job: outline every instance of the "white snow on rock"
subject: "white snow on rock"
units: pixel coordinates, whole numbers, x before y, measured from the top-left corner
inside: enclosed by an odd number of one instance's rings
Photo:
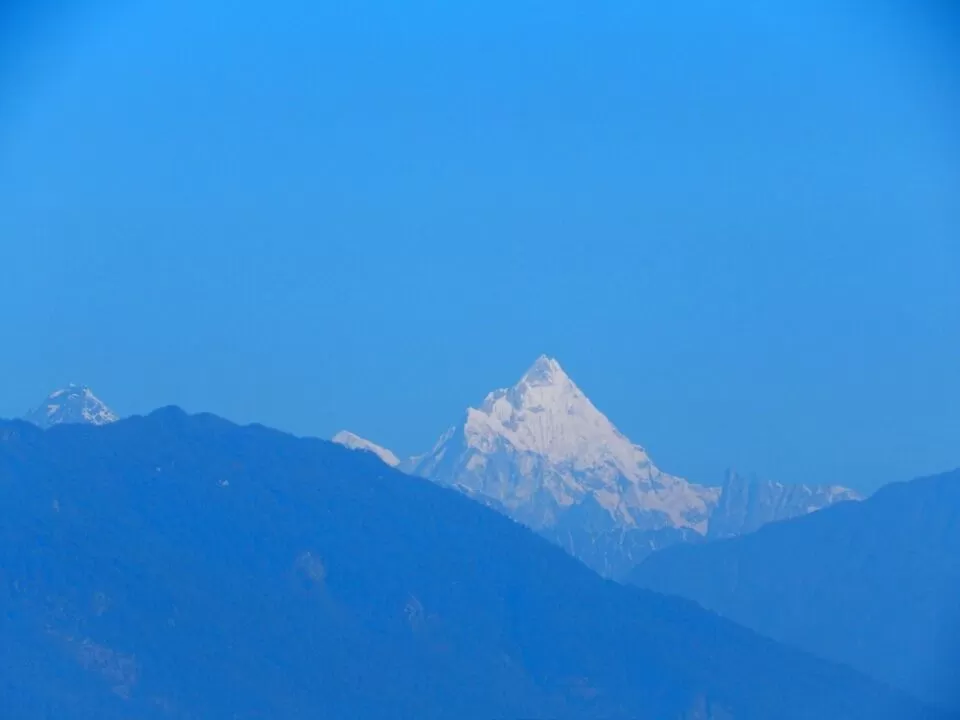
[[[24,419],[45,429],[59,424],[74,423],[96,425],[105,425],[116,421],[120,418],[86,386],[71,384],[65,388],[57,390],[50,394],[38,408],[24,416]]]
[[[337,433],[332,439],[332,442],[339,444],[349,449],[365,451],[374,453],[386,464],[392,467],[396,467],[400,464],[400,460],[389,450],[378,445],[355,434],[345,430]]]
[[[558,524],[563,516],[580,505],[598,506],[608,517],[591,519],[610,528],[656,530],[662,528],[688,528],[700,534],[706,533],[708,518],[719,497],[719,489],[697,485],[658,470],[642,447],[631,442],[597,409],[554,359],[542,355],[514,386],[489,393],[479,408],[468,408],[463,422],[444,433],[433,449],[410,468],[414,473],[503,507],[512,516],[538,530]]]

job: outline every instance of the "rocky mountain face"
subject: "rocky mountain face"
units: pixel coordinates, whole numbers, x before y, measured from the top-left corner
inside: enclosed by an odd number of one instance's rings
[[[696,546],[677,546],[651,556],[631,574],[632,583],[661,592],[683,596],[763,634],[855,668],[927,700],[960,710],[960,518],[960,470],[883,487],[863,502],[842,503],[823,511],[768,525],[751,534]]]
[[[64,388],[52,392],[40,406],[26,415],[24,419],[44,429],[56,425],[74,423],[96,425],[102,425],[118,421],[118,416],[98,398],[94,394],[89,387],[72,384]]]
[[[947,716],[846,669],[768,640],[685,601],[606,581],[517,523],[431,482],[393,471],[372,454],[313,439],[300,439],[259,426],[240,427],[210,415],[193,416],[169,408],[99,427],[65,423],[44,431],[26,422],[0,422],[0,707],[4,718],[94,718],[98,720],[315,719],[344,720],[538,718],[633,720],[769,720],[942,720]]]
[[[854,495],[843,488],[783,486],[772,483],[748,482],[733,474],[722,487],[696,484],[658,469],[644,448],[628,439],[598,410],[555,360],[542,355],[514,386],[489,393],[479,408],[469,408],[460,422],[447,430],[428,453],[400,462],[398,468],[457,490],[539,532],[605,576],[621,579],[650,553],[680,542],[692,542],[751,531],[762,524],[815,510]]]

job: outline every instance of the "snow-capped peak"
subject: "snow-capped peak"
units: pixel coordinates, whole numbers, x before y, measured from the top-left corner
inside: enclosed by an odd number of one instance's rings
[[[643,447],[632,443],[599,411],[553,358],[541,355],[514,386],[489,393],[478,408],[468,408],[464,422],[447,431],[433,449],[412,468],[415,473],[496,503],[516,518],[536,528],[554,526],[565,512],[588,501],[600,506],[615,527],[673,527],[705,532],[707,518],[718,497],[717,489],[700,487],[661,472],[653,465]]]
[[[546,355],[541,355],[527,371],[519,382],[534,385],[540,385],[561,384],[567,382],[571,382],[570,379],[563,370],[557,360]]]
[[[86,386],[71,384],[66,387],[52,392],[40,406],[23,418],[43,428],[48,428],[58,424],[73,423],[103,425],[117,421],[119,417]]]
[[[332,442],[343,446],[349,449],[365,451],[374,453],[386,464],[392,467],[396,467],[401,463],[398,457],[389,450],[380,446],[353,433],[345,430],[339,432],[332,438]]]
[[[509,443],[517,451],[536,453],[555,463],[570,463],[577,468],[592,468],[609,464],[625,475],[634,476],[638,467],[648,465],[649,461],[643,448],[633,444],[599,411],[554,359],[542,355],[513,387],[490,392],[478,409],[468,408],[465,430],[470,446],[483,451],[498,441]]]

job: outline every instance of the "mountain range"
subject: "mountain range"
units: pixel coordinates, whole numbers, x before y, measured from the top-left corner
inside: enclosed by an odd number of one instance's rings
[[[810,513],[841,501],[861,499],[852,489],[827,485],[786,485],[730,473],[722,484],[713,486],[698,484],[658,469],[645,449],[624,436],[571,379],[555,359],[541,355],[514,386],[489,393],[478,408],[468,408],[459,422],[444,432],[429,452],[402,460],[388,449],[346,430],[335,434],[333,441],[351,449],[373,453],[387,465],[455,489],[537,531],[604,576],[622,580],[650,553],[678,543],[694,543],[750,532],[767,523]],[[68,423],[107,424],[119,417],[86,386],[71,385],[53,393],[25,418],[42,428]]]
[[[764,527],[752,534],[697,546],[675,547],[653,555],[632,572],[629,580],[640,586],[685,597],[767,636],[851,666],[933,702],[960,709],[960,470],[883,487],[863,503],[845,503],[815,514]]]
[[[539,718],[634,720],[859,720],[863,718],[929,720],[948,717],[849,669],[775,643],[683,600],[607,581],[527,529],[458,493],[390,468],[371,453],[352,451],[322,440],[301,439],[259,426],[240,427],[210,415],[193,416],[168,408],[101,426],[65,422],[44,430],[22,421],[0,422],[0,703],[6,718],[189,720],[326,718],[336,720]]]
[[[401,462],[394,453],[351,433],[342,432],[333,439],[349,447],[375,453],[392,466],[458,490],[539,532],[605,576],[622,579],[651,552],[679,542],[695,542],[753,531],[760,525],[812,512],[841,501],[860,499],[850,489],[826,485],[791,486],[745,478],[732,472],[721,486],[700,485],[660,470],[643,447],[629,440],[603,415],[553,358],[541,355],[514,386],[489,393],[478,408],[468,408],[460,421],[444,432],[429,452]]]

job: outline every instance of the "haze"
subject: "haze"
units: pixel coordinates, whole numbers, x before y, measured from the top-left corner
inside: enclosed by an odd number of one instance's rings
[[[306,2],[207,4],[167,0],[104,4],[49,27],[42,24],[5,69],[11,89],[0,117],[0,231],[5,239],[0,285],[6,351],[0,358],[0,416],[17,416],[68,380],[90,384],[123,415],[172,403],[325,438],[346,426],[404,455],[423,451],[492,387],[508,386],[540,352],[556,356],[602,411],[671,473],[715,483],[728,465],[787,482],[836,482],[862,489],[960,465],[960,367],[957,113],[953,57],[922,11],[887,6],[845,14],[809,3],[776,13],[704,2],[673,9],[563,2],[495,3],[360,2],[321,10]]]

